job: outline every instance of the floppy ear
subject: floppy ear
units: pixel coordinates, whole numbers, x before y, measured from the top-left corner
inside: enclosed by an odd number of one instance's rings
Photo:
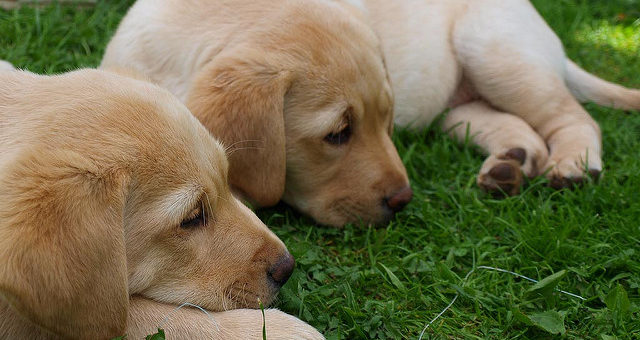
[[[229,172],[230,184],[254,205],[267,206],[275,205],[283,195],[285,183],[286,162],[284,116],[284,98],[291,82],[290,72],[277,70],[269,66],[266,57],[241,53],[236,54],[243,55],[244,59],[220,56],[208,63],[195,77],[186,105],[192,112],[216,138],[220,139],[229,150],[230,167]]]
[[[30,321],[63,338],[101,339],[124,335],[128,308],[127,274],[123,224],[124,190],[125,176],[120,172],[97,168],[93,162],[73,152],[39,152],[35,151],[5,164],[12,164],[0,170],[0,273],[0,296],[18,313]]]

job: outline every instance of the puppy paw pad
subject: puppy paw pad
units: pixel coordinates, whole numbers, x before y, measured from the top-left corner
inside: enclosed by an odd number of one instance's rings
[[[496,164],[486,173],[479,176],[478,181],[478,185],[484,190],[491,193],[498,194],[504,193],[511,196],[516,195],[519,193],[522,182],[522,174],[518,160],[510,160]]]
[[[509,163],[502,163],[495,166],[489,171],[489,175],[494,179],[501,182],[512,181],[516,178],[516,175],[519,170]]]

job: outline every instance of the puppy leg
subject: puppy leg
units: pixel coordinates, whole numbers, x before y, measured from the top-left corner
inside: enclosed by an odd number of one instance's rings
[[[537,176],[539,172],[539,167],[547,162],[548,154],[547,148],[541,137],[523,120],[513,115],[497,111],[482,101],[476,101],[459,106],[449,112],[444,121],[443,128],[451,133],[453,137],[462,143],[468,136],[472,142],[482,148],[489,156],[484,162],[477,179],[478,185],[487,191],[503,191],[508,194],[513,195],[519,193],[523,178],[523,173],[530,178]]]
[[[158,327],[162,326],[168,339],[262,339],[263,318],[260,310],[241,309],[215,313],[210,313],[217,326],[212,321],[206,314],[199,310],[191,308],[183,308],[174,312],[176,306],[164,304],[138,297],[133,297],[130,304],[127,334],[129,339],[139,339],[156,332]],[[266,333],[268,339],[278,340],[293,339],[319,340],[324,338],[317,330],[297,318],[275,309],[266,309],[265,314]],[[163,323],[168,315],[168,322]]]
[[[583,180],[586,174],[598,175],[602,169],[601,154],[601,137],[599,127],[573,96],[565,83],[567,61],[561,43],[528,1],[518,0],[506,1],[489,0],[480,2],[473,2],[468,11],[456,24],[454,39],[455,49],[465,74],[482,98],[501,110],[515,114],[532,126],[548,145],[550,153],[546,168],[552,168],[548,175],[553,187],[564,187]]]

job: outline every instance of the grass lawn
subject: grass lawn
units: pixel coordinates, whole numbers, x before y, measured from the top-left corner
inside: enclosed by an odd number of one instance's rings
[[[588,183],[578,190],[555,191],[547,187],[545,180],[534,180],[520,196],[498,200],[482,193],[475,185],[475,176],[484,158],[474,147],[455,144],[436,127],[420,132],[398,131],[394,139],[409,172],[415,194],[414,201],[387,227],[348,226],[342,230],[320,227],[283,205],[258,213],[286,243],[298,262],[297,270],[282,291],[278,307],[314,325],[330,339],[417,339],[427,322],[434,318],[458,294],[457,302],[424,332],[424,339],[504,339],[509,338],[640,339],[640,112],[627,112],[586,105],[603,130],[605,174],[599,184]],[[37,10],[0,11],[0,58],[37,73],[53,73],[97,65],[108,40],[132,0],[100,1],[96,8],[82,10],[55,6]],[[532,1],[564,41],[569,56],[591,72],[628,86],[640,87],[640,0],[536,0]],[[508,274],[478,268],[464,281],[465,275],[477,266],[499,267],[539,280],[558,272],[560,276],[536,285]],[[554,287],[583,296],[586,301],[553,292]]]

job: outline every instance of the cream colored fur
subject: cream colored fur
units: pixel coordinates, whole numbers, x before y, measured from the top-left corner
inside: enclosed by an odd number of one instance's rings
[[[20,71],[0,72],[0,258],[0,339],[105,339],[129,333],[138,337],[155,328],[175,305],[190,301],[212,311],[258,307],[258,299],[266,304],[272,302],[279,288],[268,278],[268,272],[287,252],[283,243],[247,208],[231,195],[227,180],[228,166],[223,148],[175,97],[166,91],[147,82],[95,70],[81,70],[67,74],[48,77]],[[175,315],[168,327],[171,338],[182,338],[181,330],[193,338],[260,338],[258,311],[244,310],[214,313],[225,333],[218,333],[190,310],[182,310]],[[290,339],[321,339],[321,335],[304,323],[279,311],[269,311],[268,327],[275,334],[288,334]]]
[[[134,298],[130,310],[130,322],[129,333],[133,339],[142,338],[157,331],[155,326],[163,323],[166,315],[171,315],[168,321],[163,325],[166,332],[170,335],[169,339],[208,339],[212,340],[249,339],[262,339],[262,325],[266,324],[266,334],[268,340],[315,340],[324,339],[316,330],[305,323],[294,317],[278,310],[270,309],[265,310],[264,322],[261,310],[238,309],[211,314],[215,325],[210,318],[198,309],[186,309],[174,314],[175,306],[158,303],[153,301]]]
[[[10,63],[3,60],[0,60],[0,71],[11,71],[15,70],[14,66]]]
[[[129,11],[107,48],[101,67],[131,67],[149,76],[152,80],[178,96],[205,126],[230,149],[230,180],[236,191],[257,206],[271,206],[281,199],[324,224],[337,226],[358,221],[383,223],[393,215],[384,202],[409,186],[406,172],[390,138],[393,122],[393,99],[378,40],[370,28],[365,25],[355,9],[334,1],[316,0],[139,0]],[[346,130],[351,132],[349,140],[341,145],[330,145],[325,137]]]
[[[353,0],[345,1],[356,5],[381,38],[395,94],[396,124],[421,129],[429,124],[446,108],[452,109],[443,127],[459,139],[464,139],[469,123],[472,140],[490,154],[478,176],[478,184],[491,190],[503,189],[515,194],[521,181],[520,170],[530,177],[550,170],[547,175],[554,186],[561,187],[583,179],[585,170],[595,174],[602,172],[600,131],[597,124],[577,101],[588,101],[623,109],[640,109],[640,91],[625,88],[602,80],[588,73],[566,58],[560,41],[527,0]]]

